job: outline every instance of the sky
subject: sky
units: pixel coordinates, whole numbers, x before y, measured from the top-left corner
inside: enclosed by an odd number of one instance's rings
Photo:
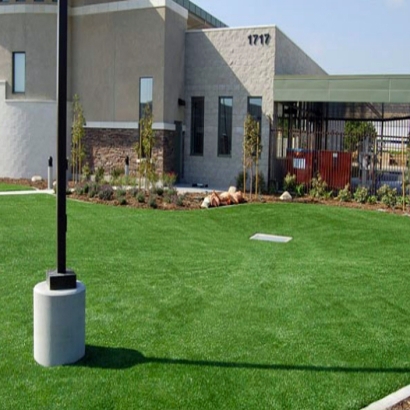
[[[231,27],[237,27],[265,25],[275,25],[330,74],[410,74],[410,0],[193,0],[193,2]]]

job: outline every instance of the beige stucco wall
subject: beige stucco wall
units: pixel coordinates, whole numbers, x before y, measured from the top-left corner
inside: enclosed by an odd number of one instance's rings
[[[71,17],[72,30],[71,35],[72,52],[71,56],[73,69],[71,78],[72,92],[80,95],[88,121],[138,121],[139,103],[139,77],[154,77],[154,96],[153,107],[155,121],[163,116],[164,64],[164,26],[165,8],[155,9],[135,10]]]
[[[187,27],[187,20],[171,10],[166,9],[165,30],[165,45],[164,68],[164,89],[163,93],[164,99],[163,103],[164,105],[163,122],[167,123],[171,123],[184,120],[184,108],[178,106],[178,98],[185,99],[184,90],[184,80],[185,48],[185,34]]]
[[[152,77],[154,85],[153,96],[153,114],[155,123],[174,123],[174,120],[183,120],[183,111],[178,106],[178,98],[183,98],[184,76],[184,58],[186,18],[166,7],[121,11],[77,16],[70,17],[70,26],[71,62],[72,66],[70,82],[71,86],[71,94],[79,94],[83,103],[87,121],[110,122],[135,122],[139,120],[139,83],[141,77]]]
[[[0,13],[0,80],[6,81],[6,99],[22,99],[31,100],[35,99],[46,100],[55,100],[56,96],[56,38],[57,26],[56,13],[35,14],[23,13]],[[12,94],[12,52],[26,52],[26,92],[22,94]],[[21,5],[10,6],[2,6],[2,11],[6,11],[8,7],[15,7],[17,12]],[[49,11],[57,9],[51,5],[42,7],[49,7]]]

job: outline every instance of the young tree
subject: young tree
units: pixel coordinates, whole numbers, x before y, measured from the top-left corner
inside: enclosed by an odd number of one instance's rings
[[[72,128],[71,151],[71,163],[74,182],[79,182],[78,179],[82,169],[82,163],[85,156],[85,152],[83,144],[83,139],[85,135],[85,131],[84,126],[86,122],[84,115],[82,106],[80,102],[79,96],[75,93],[73,100],[73,115]]]
[[[153,123],[153,116],[149,104],[146,104],[144,110],[144,114],[139,123],[139,140],[135,147],[139,164],[138,170],[139,176],[139,185],[141,188],[142,178],[143,176],[145,179],[145,187],[147,190],[147,181],[151,182],[155,182],[156,176],[155,162],[154,159],[153,150],[155,143],[155,135],[152,127]]]
[[[256,170],[255,181],[255,193],[257,193],[259,176],[258,167],[259,163],[259,159],[262,151],[262,147],[260,139],[260,131],[259,122],[255,119],[248,113],[244,125],[243,157],[243,165],[244,169],[243,173],[244,177],[244,193],[246,193],[246,177],[248,167],[250,172],[250,194],[252,197],[253,185],[253,166],[255,165]]]
[[[377,136],[377,132],[373,123],[369,122],[357,121],[347,121],[345,124],[345,128],[344,132],[345,134],[344,143],[344,147],[346,151],[356,151],[359,143],[363,141],[367,137],[374,138]]]

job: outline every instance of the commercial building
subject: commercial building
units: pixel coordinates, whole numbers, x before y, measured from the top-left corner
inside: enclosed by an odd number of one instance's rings
[[[108,174],[112,168],[123,165],[126,156],[130,157],[131,172],[136,170],[137,162],[134,147],[138,139],[139,121],[147,104],[152,108],[156,141],[157,168],[162,172],[176,172],[181,183],[205,183],[215,187],[225,187],[234,183],[242,168],[242,145],[245,119],[248,112],[259,120],[263,147],[260,163],[260,170],[266,182],[277,185],[286,171],[288,152],[295,149],[338,150],[334,139],[317,136],[317,132],[329,132],[330,121],[344,121],[350,118],[384,120],[410,118],[410,76],[391,76],[331,77],[276,26],[230,28],[213,16],[186,0],[72,0],[69,10],[68,105],[70,110],[73,95],[79,95],[87,122],[85,144],[90,168],[103,167]],[[30,177],[35,174],[46,176],[47,157],[56,155],[56,40],[57,4],[50,0],[0,0],[0,177]]]

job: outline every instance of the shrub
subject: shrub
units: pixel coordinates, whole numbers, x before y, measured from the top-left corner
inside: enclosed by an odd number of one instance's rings
[[[311,184],[312,187],[310,191],[310,196],[314,198],[328,198],[332,195],[332,191],[327,191],[327,184],[322,178],[320,174],[318,174],[317,177],[312,179]]]
[[[356,190],[353,195],[354,200],[359,203],[361,203],[363,204],[367,202],[369,197],[369,193],[368,188],[364,187],[358,186]]]
[[[145,203],[145,194],[142,192],[138,192],[136,197],[138,202],[141,203]]]
[[[139,192],[138,188],[135,187],[133,188],[129,191],[131,196],[136,198]]]
[[[346,184],[344,188],[339,191],[337,198],[340,202],[350,202],[352,199],[352,195],[350,191],[350,185],[348,184]]]
[[[152,195],[149,198],[148,203],[151,208],[156,209],[157,207],[156,196]]]
[[[263,173],[259,173],[258,186],[258,194],[267,193],[266,184]],[[252,181],[252,186],[255,193],[256,185],[256,176],[253,176]]]
[[[237,190],[242,191],[244,191],[244,175],[243,171],[241,172],[239,172],[236,178],[236,186]],[[245,173],[245,185],[248,180],[248,175],[249,174]]]
[[[95,171],[95,182],[99,183],[100,182],[104,179],[104,168],[102,167],[98,167]]]
[[[127,205],[127,201],[125,197],[122,197],[118,199],[120,205],[122,206]]]
[[[88,163],[86,163],[82,168],[82,180],[85,181],[89,181],[91,176],[91,170]]]
[[[296,187],[297,183],[297,179],[296,175],[292,175],[289,173],[288,172],[284,179],[283,187],[285,191],[295,192]]]
[[[88,196],[89,198],[93,198],[93,197],[97,196],[99,189],[99,185],[97,183],[93,183],[89,185],[88,192]]]
[[[404,200],[402,196],[397,196],[397,205],[400,205],[402,207],[404,202],[405,207],[410,205],[410,200],[408,196],[406,196],[405,195]]]
[[[175,189],[169,189],[165,191],[164,191],[166,195],[171,196],[171,197],[177,195],[178,195],[178,191]]]
[[[124,171],[123,169],[119,167],[116,167],[112,169],[110,174],[112,179],[115,180],[119,179],[124,173]]]
[[[305,184],[303,183],[299,184],[297,184],[295,188],[296,194],[299,197],[303,197],[305,193]]]
[[[376,204],[377,202],[377,197],[374,195],[370,195],[367,200],[368,203],[372,205]]]
[[[163,176],[163,185],[168,187],[171,188],[173,187],[177,179],[177,174],[171,172],[169,173],[164,173]]]
[[[325,199],[329,199],[333,198],[333,190],[329,191],[325,191],[323,194],[323,198]]]
[[[115,193],[116,198],[119,199],[121,197],[125,197],[126,195],[126,190],[121,188],[118,188]]]
[[[95,184],[90,183],[86,183],[84,186],[84,194],[88,194],[90,190]]]
[[[85,183],[77,184],[75,187],[75,193],[79,195],[88,195],[90,191],[94,189],[95,192],[97,189],[97,184],[90,182]]]
[[[162,196],[164,192],[164,189],[161,187],[157,187],[155,188],[155,192],[158,196]]]
[[[377,190],[377,194],[380,201],[385,205],[389,207],[393,208],[396,206],[397,202],[397,190],[396,188],[392,189],[389,185],[385,184]]]
[[[183,207],[184,205],[183,200],[184,202],[185,196],[183,195],[177,195],[175,199],[175,204],[178,206]]]
[[[117,185],[120,186],[127,186],[132,184],[130,176],[127,176],[123,175],[112,181]]]
[[[102,200],[111,200],[113,197],[114,196],[114,192],[113,188],[109,185],[104,185],[102,186],[101,186],[98,192],[98,198]]]
[[[75,188],[74,192],[78,195],[83,195],[87,193],[89,191],[85,192],[85,188],[86,184],[77,184],[75,187]]]
[[[278,186],[276,180],[272,180],[268,185],[267,192],[268,195],[274,195],[278,194]]]

